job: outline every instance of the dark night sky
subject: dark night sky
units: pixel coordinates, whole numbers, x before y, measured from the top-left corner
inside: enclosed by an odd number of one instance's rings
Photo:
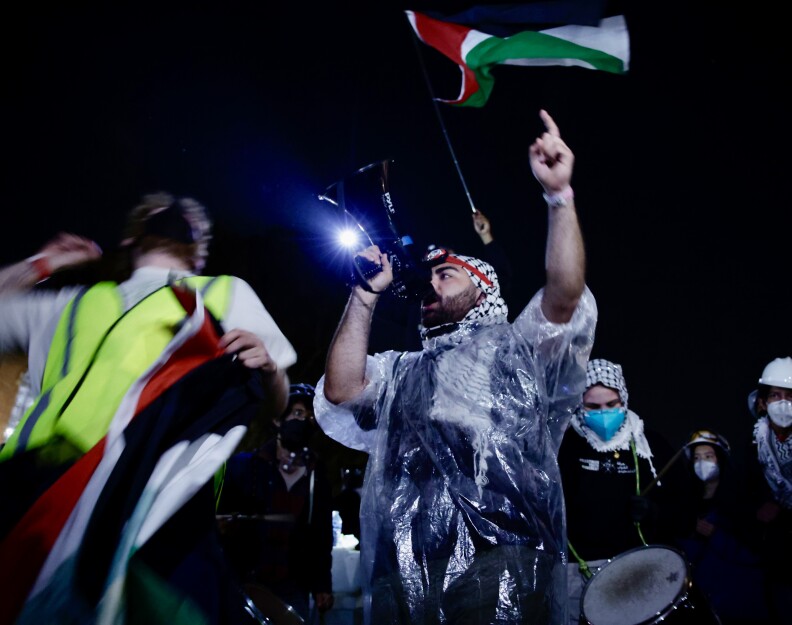
[[[345,2],[272,8],[270,3],[241,3],[173,9],[116,6],[46,9],[19,8],[17,17],[7,21],[3,47],[3,197],[2,263],[22,259],[61,229],[93,237],[107,250],[114,248],[124,214],[142,193],[162,189],[198,198],[211,210],[217,226],[209,272],[230,272],[249,280],[299,352],[300,360],[290,372],[293,379],[316,383],[347,293],[328,232],[332,211],[315,197],[328,184],[375,160],[393,158],[393,199],[418,243],[441,242],[475,255],[479,242],[471,227],[470,210],[422,74],[419,49],[436,95],[450,97],[458,90],[458,70],[424,45],[416,47],[402,9],[459,9],[466,3],[374,3],[353,12]],[[442,119],[475,204],[491,218],[495,235],[508,250],[516,273],[510,308],[517,313],[541,284],[546,210],[527,163],[527,147],[540,130],[539,107],[550,111],[576,155],[574,186],[588,251],[588,280],[601,312],[593,355],[623,363],[633,409],[678,447],[694,427],[720,428],[738,449],[749,441],[751,426],[745,399],[768,360],[792,353],[789,324],[790,214],[785,183],[789,169],[789,45],[780,8],[766,0],[731,9],[716,3],[623,3],[632,41],[631,72],[622,77],[576,68],[496,68],[493,97],[483,109],[441,107]],[[398,347],[404,330],[386,318],[384,305],[372,348]]]

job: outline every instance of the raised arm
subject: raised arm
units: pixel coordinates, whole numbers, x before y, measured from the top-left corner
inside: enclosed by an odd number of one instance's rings
[[[94,241],[80,236],[68,233],[60,233],[42,247],[34,256],[19,262],[0,269],[0,295],[28,289],[57,271],[99,259],[103,253]]]
[[[484,245],[490,244],[494,239],[492,233],[490,221],[480,210],[476,210],[472,215],[474,229]]]
[[[380,266],[382,270],[369,279],[368,284],[373,293],[358,285],[353,287],[341,320],[331,343],[326,363],[324,391],[326,399],[335,404],[350,400],[359,394],[366,385],[365,369],[373,312],[380,293],[386,291],[393,279],[392,269],[387,255],[382,253],[377,246],[373,245],[360,252],[359,256]]]
[[[574,154],[561,138],[557,125],[548,113],[542,109],[539,114],[547,130],[530,146],[529,154],[532,172],[543,188],[548,206],[548,232],[545,262],[546,268],[546,281],[541,308],[548,320],[557,323],[564,323],[570,320],[585,287],[585,254],[582,236],[576,212],[571,184],[574,160]]]

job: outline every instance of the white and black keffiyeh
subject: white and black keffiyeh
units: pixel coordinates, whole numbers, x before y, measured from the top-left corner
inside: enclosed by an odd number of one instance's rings
[[[486,476],[489,459],[492,455],[489,445],[492,423],[490,412],[493,402],[490,377],[492,362],[476,351],[455,350],[439,354],[436,359],[436,374],[437,383],[429,415],[431,419],[439,421],[454,421],[468,430],[475,451],[476,483],[481,490],[487,482]],[[452,345],[468,341],[478,325],[493,325],[507,322],[508,308],[501,295],[498,279],[494,269],[489,263],[473,257],[453,254],[442,261],[462,267],[485,298],[479,305],[473,307],[460,322],[451,323],[431,328],[420,327],[424,349],[442,344]],[[460,384],[465,386],[465,392],[459,395]],[[473,410],[472,406],[483,407],[479,410]]]
[[[628,408],[628,393],[624,377],[621,366],[617,364],[604,359],[593,359],[588,362],[586,374],[586,387],[587,389],[597,384],[610,388],[617,391],[624,407]]]
[[[652,453],[647,439],[644,432],[644,424],[641,418],[635,413],[627,408],[629,396],[621,366],[608,360],[600,359],[594,359],[587,362],[586,381],[586,390],[597,384],[614,390],[618,393],[622,404],[627,411],[625,421],[613,437],[607,441],[603,440],[590,428],[584,422],[582,408],[574,414],[571,424],[577,433],[585,438],[591,447],[598,452],[606,452],[629,449],[631,440],[635,442],[635,449],[638,456],[648,461],[653,476],[658,477],[651,459]]]
[[[652,461],[653,455],[644,431],[644,424],[641,418],[631,410],[627,410],[625,421],[615,435],[607,441],[603,441],[592,429],[585,425],[580,411],[573,416],[571,425],[578,434],[586,439],[590,446],[598,452],[605,453],[615,451],[629,450],[631,441],[635,441],[635,450],[638,456],[648,461],[653,477],[657,478],[657,473]]]
[[[503,323],[507,321],[508,313],[508,307],[501,295],[498,278],[494,269],[490,264],[474,257],[454,254],[448,256],[443,262],[454,264],[463,268],[475,286],[485,295],[485,299],[478,305],[473,307],[466,315],[460,323],[474,321],[486,324]],[[422,324],[419,328],[422,339],[426,339],[429,334],[438,334],[438,328],[444,327],[426,328]],[[446,324],[451,330],[458,325],[457,323]]]
[[[768,417],[762,417],[757,420],[754,427],[754,441],[757,447],[757,452],[760,463],[763,467],[766,480],[778,502],[786,509],[792,509],[792,438],[788,438],[783,442],[779,441],[769,426]]]

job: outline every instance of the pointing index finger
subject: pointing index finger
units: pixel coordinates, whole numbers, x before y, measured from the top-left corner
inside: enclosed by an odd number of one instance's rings
[[[542,120],[545,125],[547,132],[551,135],[556,137],[560,137],[560,133],[558,128],[556,124],[553,119],[546,110],[542,109],[540,112],[540,116]]]

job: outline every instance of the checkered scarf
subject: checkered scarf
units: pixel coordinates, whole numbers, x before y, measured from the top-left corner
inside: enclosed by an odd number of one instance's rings
[[[617,391],[624,407],[628,408],[628,393],[621,366],[615,363],[602,359],[595,359],[589,361],[587,365],[586,378],[586,389],[599,384]]]
[[[586,425],[583,419],[583,410],[582,405],[573,417],[571,424],[576,431],[587,440],[591,447],[599,452],[608,452],[616,450],[628,450],[630,446],[630,440],[634,441],[637,455],[647,460],[653,476],[657,478],[657,473],[651,459],[653,455],[644,432],[644,424],[641,418],[635,413],[627,408],[628,400],[628,393],[621,365],[602,359],[594,359],[587,362],[587,370],[586,389],[599,384],[617,391],[621,401],[627,412],[624,424],[610,440],[604,441]]]
[[[786,509],[792,509],[792,438],[788,438],[783,442],[779,441],[769,425],[769,417],[764,416],[758,419],[754,426],[753,436],[759,461],[763,468],[766,480],[778,502]]]
[[[501,295],[498,277],[493,267],[488,263],[479,259],[469,256],[453,254],[448,256],[444,261],[462,267],[468,275],[473,283],[481,292],[485,294],[485,298],[478,306],[474,306],[463,318],[462,323],[474,321],[478,321],[486,324],[501,323],[506,322],[508,315],[508,307]],[[420,326],[420,333],[423,340],[429,332],[437,333],[437,328],[427,328]],[[458,324],[447,324],[452,329]]]

